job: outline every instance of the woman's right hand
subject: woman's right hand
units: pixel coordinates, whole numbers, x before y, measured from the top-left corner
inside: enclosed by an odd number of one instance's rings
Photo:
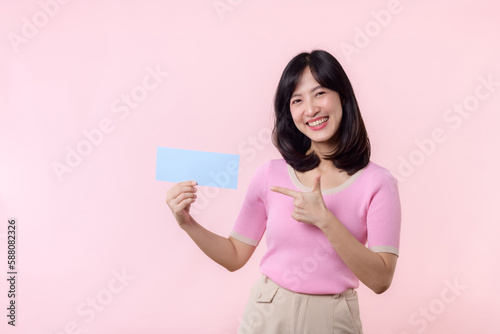
[[[194,193],[198,190],[193,186],[197,185],[195,181],[183,181],[185,182],[180,182],[171,187],[167,192],[167,196],[166,201],[179,225],[182,227],[190,222],[191,217],[189,213],[191,203],[195,202],[197,195]]]

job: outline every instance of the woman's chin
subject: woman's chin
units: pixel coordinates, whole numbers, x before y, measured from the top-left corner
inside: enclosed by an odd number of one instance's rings
[[[311,142],[312,144],[315,143],[322,145],[327,144],[329,140],[333,135],[329,136],[323,135],[325,136],[310,136]]]

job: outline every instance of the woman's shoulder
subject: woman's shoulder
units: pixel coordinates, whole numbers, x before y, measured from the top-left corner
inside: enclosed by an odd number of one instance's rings
[[[267,179],[272,179],[279,178],[287,173],[287,162],[283,159],[271,159],[260,162],[257,166],[254,173],[254,177],[262,180]]]
[[[261,177],[269,175],[270,170],[275,170],[280,168],[281,167],[286,166],[286,163],[284,159],[271,159],[260,162],[255,169],[255,176],[259,176]]]
[[[391,172],[387,168],[380,165],[370,160],[369,162],[363,169],[360,176],[363,176],[364,181],[368,181],[371,183],[378,183],[393,182],[397,183],[397,180]]]

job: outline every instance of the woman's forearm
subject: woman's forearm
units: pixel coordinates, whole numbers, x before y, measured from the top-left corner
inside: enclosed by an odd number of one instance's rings
[[[370,250],[358,241],[332,213],[329,211],[323,222],[318,226],[323,232],[339,256],[360,281],[362,282],[372,290],[377,293],[381,293],[388,289],[391,283],[394,273],[396,257],[391,254],[387,254],[383,255]]]
[[[230,271],[234,271],[238,269],[243,265],[239,259],[237,251],[233,243],[229,239],[216,234],[206,229],[198,223],[191,216],[191,221],[188,223],[181,226],[183,229],[206,255],[216,262]]]

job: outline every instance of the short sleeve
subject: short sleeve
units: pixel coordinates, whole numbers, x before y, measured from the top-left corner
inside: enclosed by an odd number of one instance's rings
[[[388,170],[384,169],[377,174],[376,186],[369,205],[367,215],[367,247],[375,252],[388,252],[399,256],[401,221],[402,217],[401,212],[401,207],[399,194],[397,180]]]
[[[245,243],[255,246],[257,246],[265,232],[267,220],[266,201],[268,174],[270,161],[259,166],[253,176],[248,187],[242,206],[235,222],[230,236]]]

